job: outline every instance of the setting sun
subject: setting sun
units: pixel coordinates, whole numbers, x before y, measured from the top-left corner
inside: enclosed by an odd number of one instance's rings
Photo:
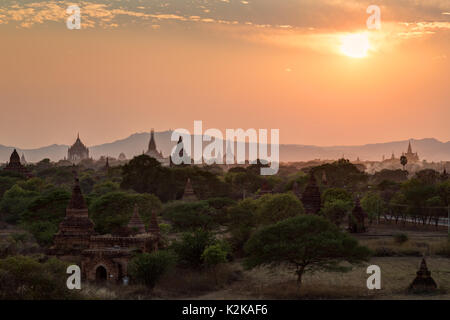
[[[367,56],[367,53],[370,48],[370,45],[368,37],[366,34],[349,34],[351,35],[346,35],[341,38],[341,45],[340,49],[341,53],[349,57],[354,58],[363,58]]]

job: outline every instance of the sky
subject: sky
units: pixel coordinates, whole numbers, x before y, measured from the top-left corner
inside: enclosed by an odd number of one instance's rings
[[[184,128],[192,130],[194,120],[202,120],[204,129],[215,128],[220,130],[242,128],[280,129],[280,142],[310,145],[351,145],[433,137],[443,141],[450,141],[450,0],[389,0],[384,1],[328,0],[170,0],[111,0],[73,1],[1,0],[0,8],[0,144],[25,148],[74,143],[78,131],[85,145],[96,145],[127,137],[132,133]],[[81,12],[81,30],[68,30],[66,22],[70,15],[65,10],[71,5],[79,5]],[[370,4],[380,7],[380,29],[368,29],[366,22],[370,15],[366,11]]]

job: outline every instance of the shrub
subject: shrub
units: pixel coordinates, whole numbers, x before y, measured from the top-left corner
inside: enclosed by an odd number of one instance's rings
[[[394,235],[394,241],[399,244],[402,244],[408,241],[409,239],[408,235],[404,233],[398,233]]]
[[[166,205],[162,213],[163,217],[170,221],[177,230],[194,230],[199,228],[204,229],[209,229],[216,224],[213,220],[217,210],[209,206],[208,202],[204,201],[198,201],[194,202],[174,202]]]
[[[171,245],[179,257],[179,261],[182,265],[190,267],[200,267],[203,261],[202,259],[202,255],[205,249],[209,246],[215,244],[215,239],[211,233],[207,231],[201,230],[196,230],[198,231],[183,234],[181,241],[176,241]]]
[[[201,259],[204,261],[205,265],[209,267],[213,272],[216,285],[218,282],[216,271],[216,268],[218,264],[225,263],[227,260],[227,256],[228,252],[225,250],[223,246],[219,244],[214,244],[216,245],[211,245],[206,248],[205,249],[202,254]]]
[[[67,290],[66,282],[67,278],[66,269],[68,265],[57,259],[53,258],[41,264],[36,260],[29,257],[21,256],[14,256],[4,259],[0,259],[0,299],[24,299],[28,300],[35,299],[64,299],[79,298],[78,293],[74,290]]]
[[[144,284],[150,288],[154,287],[159,279],[172,267],[175,265],[176,257],[172,252],[160,250],[155,252],[139,254],[130,261],[128,268],[129,273],[132,278],[138,282]]]
[[[438,247],[436,250],[436,254],[442,256],[449,258],[450,258],[450,241],[447,241],[438,246]]]

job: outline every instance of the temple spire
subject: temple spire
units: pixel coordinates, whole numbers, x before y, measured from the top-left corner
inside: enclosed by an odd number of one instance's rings
[[[409,141],[407,153],[409,154],[413,154],[412,153],[411,141]]]
[[[76,174],[74,174],[74,184],[72,190],[72,195],[71,199],[69,203],[68,209],[76,209],[80,210],[85,209],[87,208],[85,200],[82,194],[79,182],[79,180]]]
[[[128,224],[128,228],[132,230],[134,233],[139,234],[145,233],[145,226],[139,214],[138,204],[135,204],[132,217],[131,218]]]
[[[148,147],[148,152],[152,151],[156,151],[156,144],[154,134],[154,130],[152,127],[151,131],[151,135]]]

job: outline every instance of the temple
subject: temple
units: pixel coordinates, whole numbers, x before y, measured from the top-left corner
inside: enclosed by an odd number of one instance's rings
[[[77,139],[73,145],[68,149],[68,155],[67,160],[73,163],[77,163],[81,161],[81,160],[88,159],[89,157],[89,150],[81,141],[78,133]]]
[[[28,178],[32,177],[32,175],[25,166],[22,165],[21,162],[19,155],[16,150],[15,148],[10,157],[10,161],[9,162],[3,170],[8,171],[15,172],[24,176]]]
[[[147,151],[146,150],[145,154],[157,160],[164,166],[168,166],[170,162],[169,159],[164,157],[162,153],[162,152],[157,150],[155,138],[154,133],[154,129],[151,129],[150,138]]]
[[[410,285],[408,289],[408,291],[413,292],[411,293],[431,292],[436,290],[437,289],[437,285],[433,278],[431,276],[431,272],[428,270],[425,258],[423,258],[419,269],[416,274],[416,277]]]
[[[404,156],[407,158],[408,162],[408,163],[412,163],[417,162],[420,160],[417,152],[413,152],[410,140],[408,144],[407,152],[402,152],[402,156]],[[400,159],[396,157],[394,152],[393,151],[390,158],[386,158],[383,154],[382,161],[385,162],[394,164],[398,164],[398,163]]]
[[[119,154],[118,159],[120,161],[126,161],[127,159],[126,154],[125,156],[125,152],[124,154],[123,152]]]
[[[81,265],[82,278],[91,281],[101,282],[105,281],[114,283],[127,276],[127,269],[130,259],[138,252],[150,252],[158,250],[160,242],[159,227],[157,221],[156,212],[152,212],[152,217],[147,231],[136,206],[129,222],[123,235],[97,235],[94,230],[94,224],[89,217],[87,207],[79,185],[79,181],[76,177],[72,193],[72,197],[66,211],[66,216],[59,226],[59,230],[55,236],[53,246],[48,250],[48,254],[64,259],[68,259],[72,262],[79,261]]]
[[[135,234],[145,233],[145,226],[139,214],[137,205],[135,205],[134,209],[133,214],[128,224],[128,228]]]
[[[305,190],[302,195],[302,201],[305,211],[306,214],[316,214],[320,211],[321,207],[321,194],[316,182],[316,180],[313,172],[311,172],[309,182],[305,189]]]
[[[95,234],[94,229],[94,224],[88,215],[88,209],[80,188],[78,177],[75,177],[75,181],[72,190],[72,196],[66,211],[66,215],[62,222],[59,225],[59,229],[54,238],[54,244],[51,249],[51,253],[57,255],[69,255],[67,256],[79,255],[81,251],[89,246],[90,237]]]
[[[407,152],[402,154],[404,157],[405,155],[409,162],[417,162],[419,161],[419,157],[417,153],[412,151],[411,142],[409,142]]]

